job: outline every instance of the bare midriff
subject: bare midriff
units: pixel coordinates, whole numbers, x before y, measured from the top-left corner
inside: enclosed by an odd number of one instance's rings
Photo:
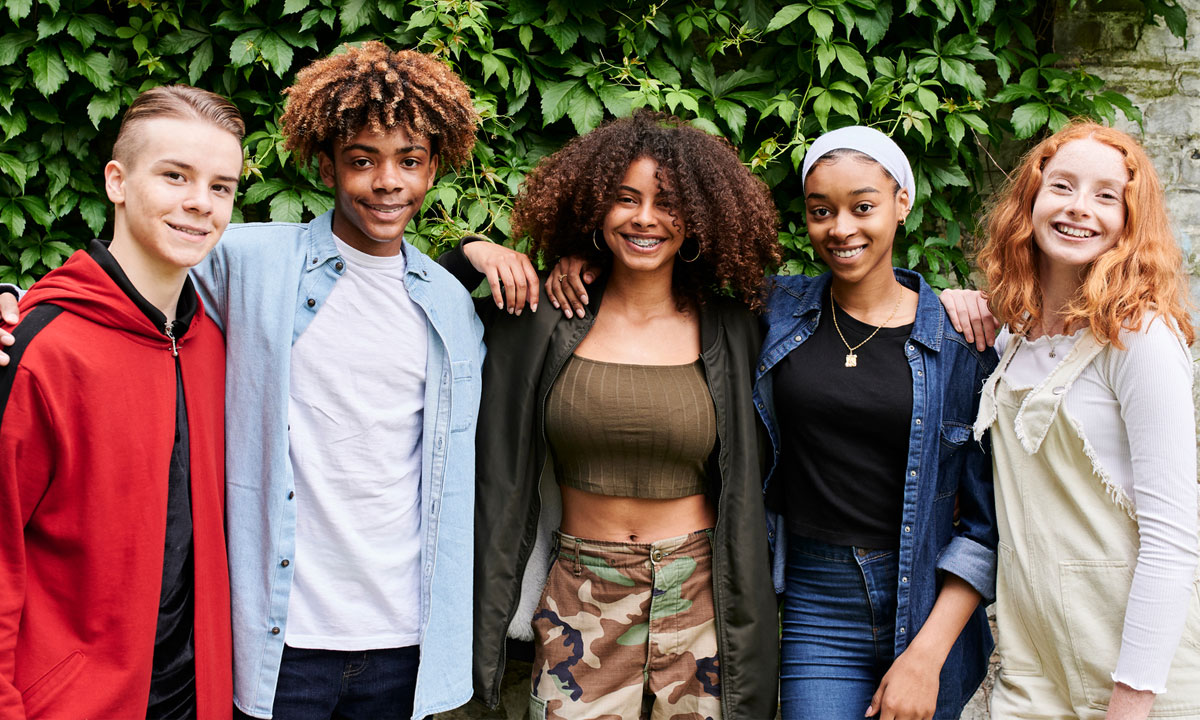
[[[700,494],[671,499],[648,499],[599,495],[567,486],[560,486],[563,506],[561,529],[563,533],[584,539],[631,543],[648,543],[687,534],[716,526],[716,512],[706,495]]]

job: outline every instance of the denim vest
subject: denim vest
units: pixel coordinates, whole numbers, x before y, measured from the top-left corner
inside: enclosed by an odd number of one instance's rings
[[[255,717],[270,718],[285,638],[296,531],[293,472],[289,457],[288,412],[291,348],[321,308],[346,266],[333,241],[330,211],[307,224],[275,223],[232,225],[210,256],[191,273],[208,311],[226,333],[226,502],[234,648],[234,704]],[[482,327],[461,284],[430,259],[405,242],[406,290],[428,319],[428,343],[423,441],[421,452],[421,660],[417,678],[414,717],[418,718],[460,706],[471,697],[471,622],[475,431],[480,393],[480,368],[483,358]]]
[[[896,268],[896,279],[920,295],[912,333],[904,350],[911,369],[913,400],[901,522],[896,531],[900,542],[894,651],[897,657],[925,623],[937,597],[939,572],[951,572],[971,584],[989,604],[994,599],[997,537],[990,461],[986,444],[969,440],[984,381],[998,363],[994,351],[980,353],[951,327],[939,299],[917,273]],[[776,276],[764,315],[766,337],[756,372],[754,399],[775,451],[764,484],[764,495],[774,495],[770,486],[780,455],[780,431],[775,413],[772,370],[778,362],[807,339],[816,328],[828,294],[830,277]],[[943,665],[938,711],[963,707],[983,678],[993,644],[982,604],[971,617]],[[768,532],[773,554],[773,578],[777,592],[783,593],[786,533],[781,516],[768,509]]]

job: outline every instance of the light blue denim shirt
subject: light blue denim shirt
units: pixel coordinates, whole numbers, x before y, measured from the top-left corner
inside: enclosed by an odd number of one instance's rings
[[[330,211],[307,224],[274,223],[231,225],[214,251],[191,273],[208,311],[225,331],[227,346],[226,433],[227,523],[233,618],[235,705],[252,716],[269,719],[281,662],[294,564],[296,520],[293,473],[289,457],[288,413],[291,348],[320,309],[346,267],[333,242]],[[414,709],[414,719],[460,706],[471,697],[472,562],[475,461],[474,434],[480,394],[480,368],[484,354],[482,329],[469,296],[457,279],[405,242],[406,290],[427,317],[429,329],[421,474],[421,650]]]
[[[901,520],[896,530],[899,541],[899,583],[897,587],[895,653],[898,657],[924,624],[937,597],[942,572],[951,572],[966,581],[990,604],[995,596],[997,535],[990,460],[986,444],[969,440],[983,383],[998,363],[994,350],[979,352],[951,327],[940,300],[917,273],[896,268],[896,279],[918,294],[918,305],[911,335],[904,348],[911,371],[913,398]],[[772,442],[775,454],[763,488],[766,496],[773,497],[771,484],[784,481],[773,477],[778,462],[781,436],[774,404],[773,371],[778,362],[808,339],[815,329],[829,293],[830,274],[818,277],[782,276],[775,278],[764,315],[766,334],[756,373],[754,401]],[[943,664],[938,708],[961,709],[983,677],[993,644],[983,607],[978,606]],[[778,593],[783,592],[786,534],[782,517],[768,511],[768,531],[773,553],[773,579]]]

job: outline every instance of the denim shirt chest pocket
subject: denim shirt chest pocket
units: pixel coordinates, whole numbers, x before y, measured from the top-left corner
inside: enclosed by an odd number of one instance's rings
[[[456,432],[473,431],[477,417],[480,392],[480,387],[475,371],[478,361],[452,359],[450,363],[451,381],[451,431]]]
[[[957,493],[958,473],[953,457],[960,452],[972,434],[972,427],[967,423],[948,420],[943,420],[940,427],[938,466],[941,470],[939,473],[935,498],[935,502],[941,500],[952,497]]]

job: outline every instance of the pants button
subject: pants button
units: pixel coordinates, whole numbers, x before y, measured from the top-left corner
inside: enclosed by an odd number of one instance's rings
[[[869,551],[866,549],[862,548],[858,548],[857,547],[856,552],[859,557],[866,557]]]

